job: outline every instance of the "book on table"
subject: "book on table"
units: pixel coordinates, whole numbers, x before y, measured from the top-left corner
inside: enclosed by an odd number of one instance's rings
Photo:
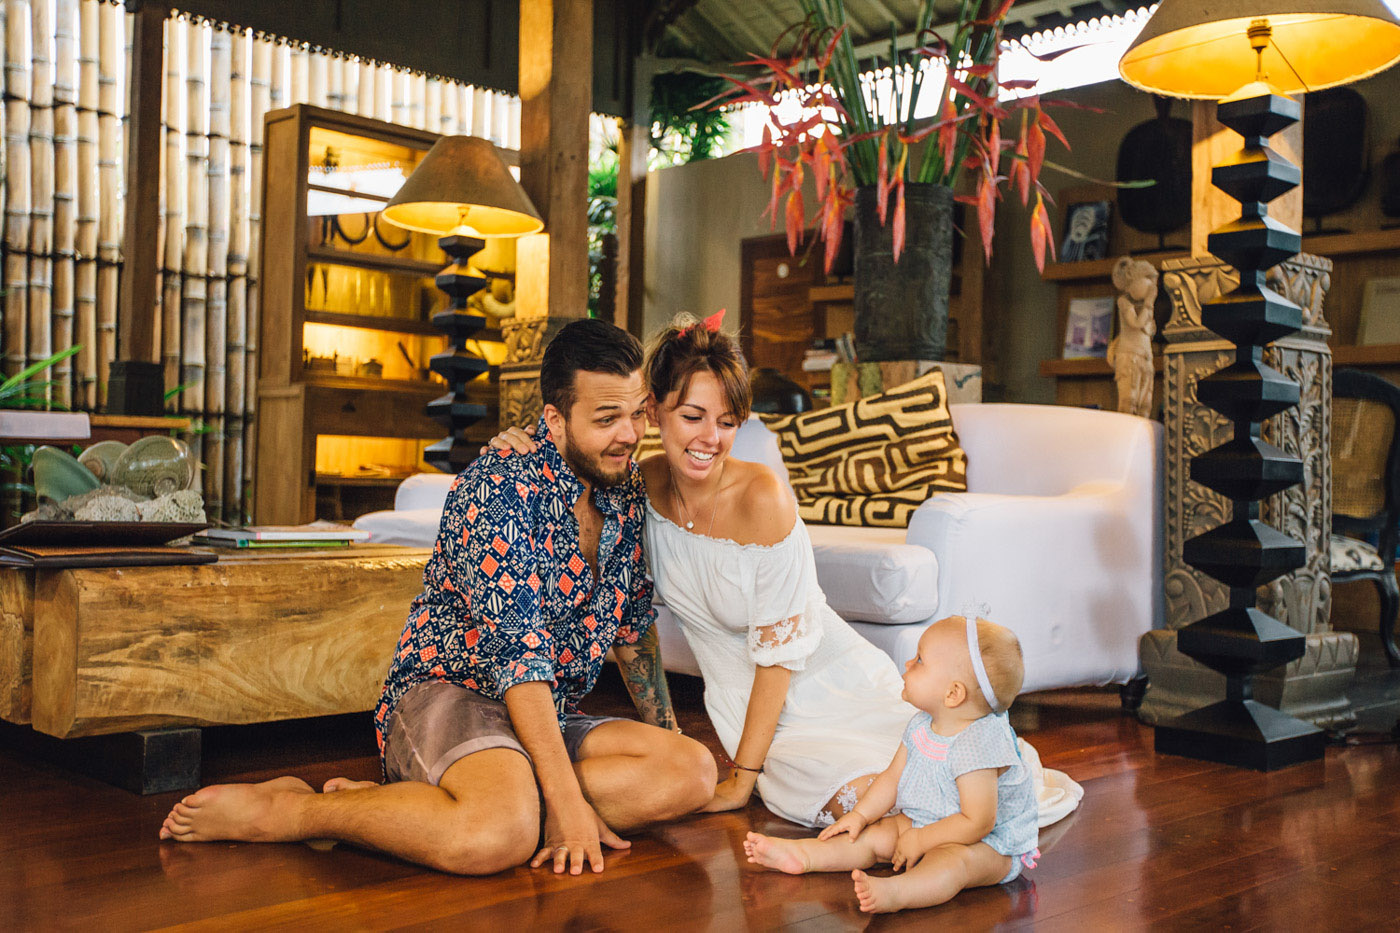
[[[244,528],[209,528],[195,538],[195,543],[226,547],[336,547],[367,541],[370,537],[369,532],[327,522],[317,522],[311,524],[295,526],[251,526]]]

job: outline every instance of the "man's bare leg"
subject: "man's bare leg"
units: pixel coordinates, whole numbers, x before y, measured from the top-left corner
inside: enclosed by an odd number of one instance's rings
[[[885,878],[872,877],[859,870],[851,872],[861,911],[869,913],[935,906],[946,902],[966,888],[998,884],[1011,868],[1011,860],[981,841],[971,846],[952,844],[940,846],[927,853],[917,864],[902,873]]]
[[[683,735],[639,722],[622,720],[606,722],[594,728],[583,740],[574,768],[586,799],[608,826],[617,832],[672,819],[694,812],[712,798],[718,777],[713,755],[700,743]]]
[[[814,838],[790,839],[768,836],[752,832],[748,833],[744,845],[749,862],[789,874],[799,874],[815,871],[843,871],[870,867],[880,862],[888,862],[892,857],[899,832],[898,817],[885,817],[865,829],[853,842],[847,833],[825,841]]]
[[[186,842],[219,840],[284,841],[334,839],[368,847],[437,869],[458,874],[489,874],[525,863],[534,851],[540,824],[538,793],[529,760],[515,750],[497,748],[475,753],[449,766],[438,786],[409,781],[340,789],[336,792],[319,794],[298,778],[281,778],[260,784],[215,785],[201,789],[175,805],[161,829],[160,838]],[[484,794],[489,794],[491,806],[482,806]]]

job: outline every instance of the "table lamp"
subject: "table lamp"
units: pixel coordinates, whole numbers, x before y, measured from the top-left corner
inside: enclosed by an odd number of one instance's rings
[[[1302,309],[1265,285],[1267,270],[1301,251],[1301,235],[1267,214],[1269,202],[1300,184],[1301,169],[1269,148],[1268,138],[1299,120],[1300,106],[1289,94],[1335,86],[1379,72],[1400,58],[1400,22],[1382,0],[1164,0],[1119,63],[1123,80],[1153,94],[1219,101],[1218,121],[1245,137],[1241,151],[1212,169],[1212,184],[1242,203],[1242,217],[1215,230],[1207,240],[1209,252],[1240,272],[1239,286],[1202,306],[1202,323],[1235,345],[1235,360],[1198,383],[1197,400],[1235,423],[1233,438],[1191,460],[1190,478],[1232,500],[1230,520],[1185,542],[1183,560],[1230,587],[1229,606],[1178,631],[1178,649],[1226,677],[1226,699],[1157,725],[1154,746],[1161,752],[1265,770],[1323,757],[1325,736],[1319,729],[1252,698],[1254,677],[1303,655],[1305,636],[1256,607],[1256,588],[1304,565],[1305,544],[1260,521],[1260,501],[1303,480],[1303,463],[1261,439],[1261,422],[1299,403],[1299,384],[1263,363],[1263,346],[1302,327]]]
[[[444,472],[457,473],[474,458],[481,442],[467,440],[466,430],[490,414],[488,406],[470,401],[466,386],[489,369],[487,361],[466,349],[466,344],[485,324],[485,318],[467,311],[468,298],[487,284],[487,279],[473,274],[467,265],[470,257],[485,246],[485,237],[517,237],[542,231],[544,224],[527,194],[513,177],[493,144],[478,137],[454,136],[439,139],[383,209],[383,220],[405,229],[437,235],[439,244],[453,262],[436,277],[436,285],[452,299],[449,309],[433,315],[432,324],[449,335],[451,348],[431,358],[430,369],[444,377],[451,387],[449,393],[427,404],[428,415],[448,427],[449,436],[425,449],[424,460]]]

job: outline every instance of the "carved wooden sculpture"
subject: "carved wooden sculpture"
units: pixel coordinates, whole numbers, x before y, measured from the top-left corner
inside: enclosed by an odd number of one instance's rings
[[[1155,334],[1154,307],[1158,291],[1158,272],[1151,263],[1124,256],[1115,263],[1111,279],[1119,292],[1117,300],[1119,331],[1108,347],[1107,360],[1114,370],[1118,394],[1117,411],[1147,418],[1151,411],[1154,381],[1152,338]]]

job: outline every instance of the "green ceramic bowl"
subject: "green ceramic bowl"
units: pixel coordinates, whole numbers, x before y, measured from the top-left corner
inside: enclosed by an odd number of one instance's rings
[[[96,476],[71,455],[60,449],[48,445],[36,448],[32,459],[35,492],[39,499],[60,502],[70,497],[96,489],[101,484]]]
[[[130,445],[117,459],[114,465],[110,482],[126,487],[142,495],[159,496],[188,488],[194,479],[195,465],[187,445],[177,439],[162,435],[154,435],[141,438]]]
[[[85,449],[78,457],[78,461],[100,480],[111,478],[117,460],[126,449],[128,445],[119,441],[108,440],[96,443]]]

